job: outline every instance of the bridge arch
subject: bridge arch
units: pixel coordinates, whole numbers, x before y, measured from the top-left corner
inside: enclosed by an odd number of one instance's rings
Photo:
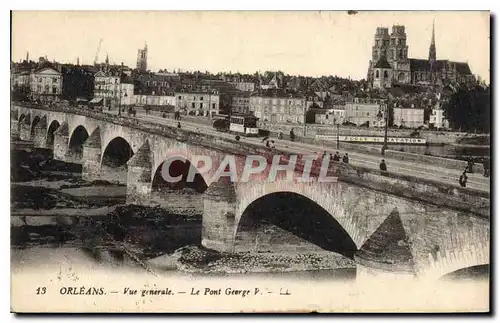
[[[181,158],[176,160],[172,160],[168,169],[170,176],[174,177],[181,176],[181,180],[175,183],[170,183],[166,181],[163,174],[166,170],[163,169],[166,164],[163,162],[158,166],[154,172],[151,186],[153,190],[161,190],[165,189],[174,190],[180,190],[186,188],[191,189],[199,193],[203,193],[208,187],[207,183],[203,177],[191,163],[189,159],[187,159],[182,156],[177,156]],[[189,172],[193,172],[195,174],[192,181],[188,181],[187,179]]]
[[[54,144],[54,139],[56,130],[62,125],[56,120],[52,120],[52,121],[47,129],[46,138],[46,147],[49,148],[53,148]]]
[[[134,154],[132,147],[128,141],[120,136],[112,138],[105,147],[101,156],[101,176],[103,179],[124,184],[127,182],[127,171],[128,173],[127,163]]]
[[[33,120],[31,124],[30,135],[31,133],[31,138],[33,138],[36,125],[40,122],[41,119],[40,116],[36,115],[33,119]]]
[[[89,136],[87,129],[83,126],[79,124],[73,131],[70,136],[68,143],[68,157],[72,158],[76,161],[80,161],[83,157],[83,144]]]
[[[354,240],[339,222],[328,211],[313,200],[297,192],[285,191],[278,191],[261,196],[249,204],[243,212],[238,223],[235,236],[235,246],[236,250],[240,249],[239,245],[246,246],[254,244],[257,249],[264,247],[275,249],[277,245],[286,245],[295,249],[304,247],[303,241],[314,244],[322,249],[335,252],[349,258],[353,259],[355,253],[358,249]]]
[[[25,113],[21,113],[19,116],[18,122],[21,123],[23,122],[27,115]]]
[[[424,270],[422,270],[420,276],[425,279],[430,280],[435,280],[440,279],[458,271],[473,267],[489,265],[490,263],[489,243],[485,241],[478,241],[472,245],[467,245],[452,251],[439,252],[435,255],[429,253],[429,266]]]
[[[292,182],[284,180],[278,180],[273,182],[259,183],[246,183],[238,185],[237,192],[239,203],[235,220],[238,224],[248,206],[258,199],[268,194],[284,192],[294,193],[305,197],[318,205],[326,211],[346,231],[359,250],[367,237],[365,232],[363,232],[350,214],[350,211],[346,209],[346,204],[342,202],[347,198],[343,194],[343,190],[337,186],[337,183],[316,183],[318,182],[302,183]]]

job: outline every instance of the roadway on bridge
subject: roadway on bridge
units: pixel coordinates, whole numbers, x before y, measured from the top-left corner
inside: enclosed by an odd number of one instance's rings
[[[433,180],[459,187],[458,181],[461,171],[456,169],[446,168],[423,163],[419,164],[414,162],[404,161],[395,159],[385,158],[389,171],[405,175],[414,176],[420,178]],[[349,153],[349,163],[355,166],[361,166],[379,170],[379,165],[381,161],[381,157],[348,150],[339,149],[339,150],[328,147],[298,142],[292,142],[288,140],[280,140],[276,138],[270,138],[275,142],[276,148],[285,150],[299,154],[322,154],[325,150],[329,153],[334,153],[338,150],[342,157],[345,153]],[[234,135],[216,131],[213,127],[208,125],[181,120],[181,127],[190,131],[207,133],[213,135],[226,138],[234,139]],[[481,174],[478,173],[468,174],[468,183],[467,187],[487,192],[490,192],[490,181]],[[176,126],[178,121],[153,115],[138,114],[136,117],[147,121],[172,126]],[[263,145],[262,138],[255,138],[241,137],[242,141]]]

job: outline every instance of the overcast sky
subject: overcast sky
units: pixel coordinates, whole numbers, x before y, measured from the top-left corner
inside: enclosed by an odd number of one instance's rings
[[[28,50],[32,59],[47,55],[48,59],[75,63],[79,56],[81,64],[92,64],[100,38],[103,39],[98,61],[104,61],[107,52],[111,61],[135,67],[138,48],[148,44],[148,66],[150,70],[169,69],[250,72],[270,70],[281,70],[286,73],[315,76],[324,75],[335,75],[360,79],[366,77],[376,27],[383,26],[390,28],[393,24],[405,25],[410,58],[427,58],[431,36],[432,23],[435,19],[437,58],[468,62],[474,74],[478,74],[489,82],[490,49],[489,12],[361,12],[355,15],[349,15],[345,12],[291,11],[273,12],[193,12],[137,11],[133,12],[77,11],[72,12],[25,11],[12,13],[12,60],[17,61],[25,58]]]

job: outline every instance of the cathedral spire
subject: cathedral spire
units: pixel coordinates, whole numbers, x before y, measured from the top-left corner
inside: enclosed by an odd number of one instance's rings
[[[435,37],[434,20],[433,21],[432,32],[431,45],[430,43],[429,54],[429,63],[431,64],[431,68],[433,66],[436,60],[436,54]]]

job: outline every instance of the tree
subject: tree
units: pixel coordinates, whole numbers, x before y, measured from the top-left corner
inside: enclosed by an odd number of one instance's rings
[[[491,107],[490,100],[490,87],[485,88],[478,86],[469,89],[462,87],[453,93],[448,102],[443,105],[444,110],[446,117],[449,121],[452,129],[470,132],[475,132],[490,133],[490,111]]]

